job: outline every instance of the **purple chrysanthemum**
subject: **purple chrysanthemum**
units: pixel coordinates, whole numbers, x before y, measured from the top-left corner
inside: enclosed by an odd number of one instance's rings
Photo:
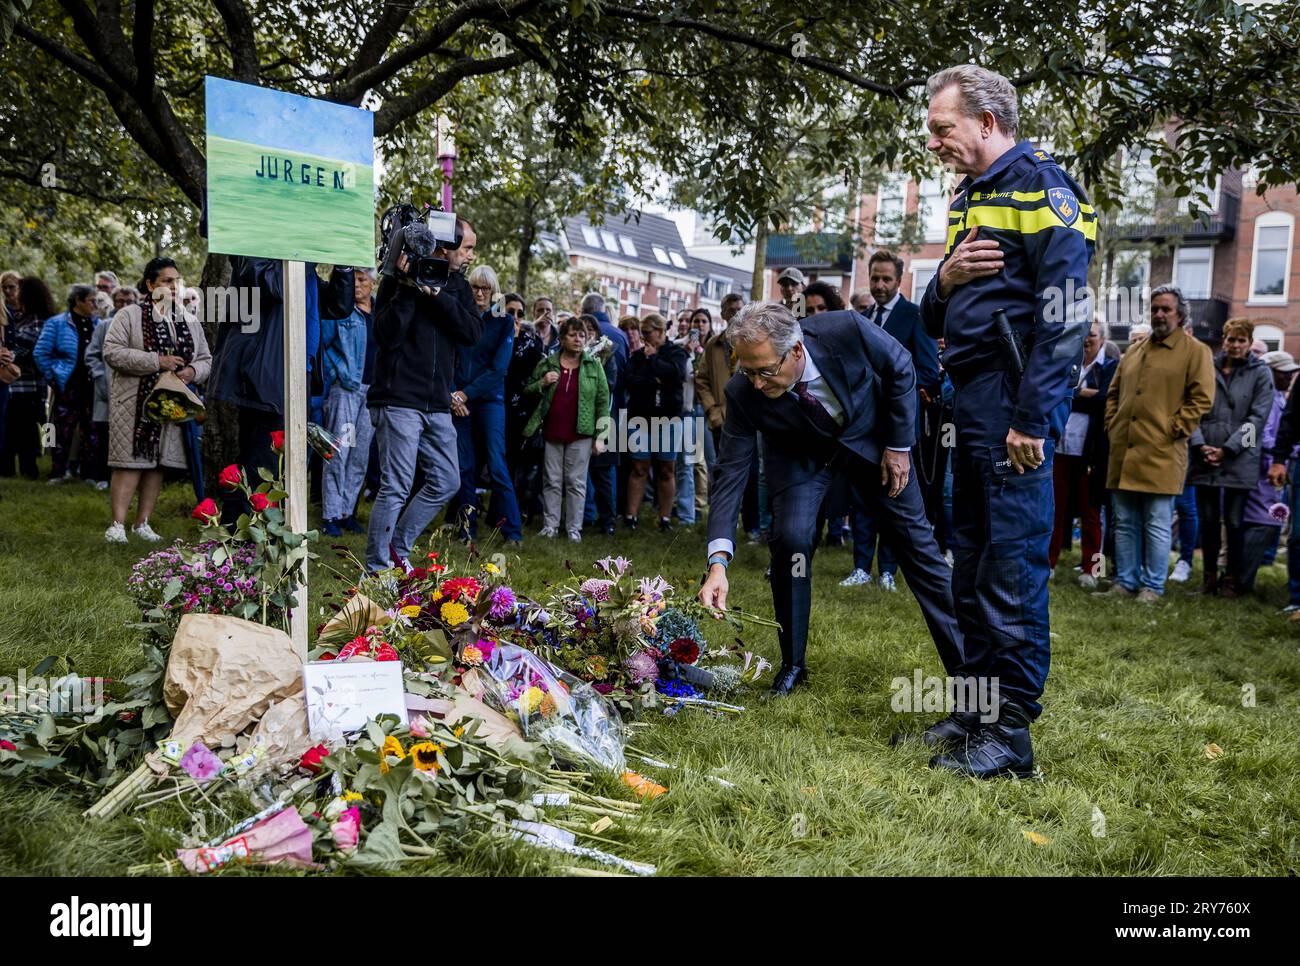
[[[580,590],[583,595],[590,597],[599,602],[609,601],[609,589],[613,581],[600,578],[590,578],[581,585]]]
[[[490,596],[489,617],[498,620],[510,616],[514,611],[517,605],[517,599],[509,587],[502,586],[493,590]]]
[[[658,664],[655,656],[646,650],[640,650],[633,654],[624,661],[624,666],[633,682],[639,684],[646,681],[656,681],[658,677]]]

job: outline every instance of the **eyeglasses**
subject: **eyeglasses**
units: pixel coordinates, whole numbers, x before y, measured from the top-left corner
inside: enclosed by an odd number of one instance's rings
[[[742,366],[737,366],[737,371],[746,378],[752,380],[759,377],[771,379],[779,375],[789,355],[789,349],[781,358],[776,365],[759,369],[749,370]]]
[[[471,285],[472,291],[477,292],[491,293],[493,287],[485,285]]]
[[[513,310],[507,310],[507,313],[516,319],[520,319],[523,318],[524,313],[522,309],[517,309]]]

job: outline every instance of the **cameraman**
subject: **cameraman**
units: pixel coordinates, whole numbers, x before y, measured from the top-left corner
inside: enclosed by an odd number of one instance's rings
[[[373,382],[367,396],[380,456],[380,486],[370,515],[366,559],[369,571],[404,565],[413,543],[459,489],[457,438],[452,419],[450,398],[457,346],[474,347],[482,334],[482,325],[463,272],[473,261],[477,236],[469,223],[458,217],[457,227],[462,239],[458,249],[439,248],[435,254],[448,262],[448,281],[439,288],[417,285],[406,273],[409,261],[405,253],[397,259],[398,274],[383,276],[376,301],[374,332],[379,347]],[[417,462],[424,475],[421,488],[411,495]]]

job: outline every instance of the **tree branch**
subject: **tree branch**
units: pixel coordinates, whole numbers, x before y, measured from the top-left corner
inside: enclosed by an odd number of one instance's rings
[[[439,48],[470,20],[478,19],[490,22],[511,20],[522,16],[540,4],[543,0],[519,0],[511,6],[506,6],[503,0],[467,0],[413,42],[376,65],[347,78],[326,95],[329,99],[344,103],[356,103],[370,89],[384,82],[406,67]],[[498,12],[498,16],[487,16],[494,11]]]
[[[254,26],[250,12],[241,0],[212,0],[226,27],[230,41],[234,79],[244,83],[256,84],[260,73]]]
[[[155,81],[156,69],[152,42],[155,8],[154,0],[136,0],[132,40],[132,44],[137,74],[136,89],[141,98],[146,99],[150,97]]]
[[[401,123],[433,104],[452,90],[458,82],[466,77],[483,75],[506,70],[520,63],[525,59],[520,53],[481,60],[465,57],[453,63],[427,83],[406,96],[384,104],[375,116],[375,136],[382,136],[389,133]]]
[[[403,0],[385,0],[384,7],[368,32],[351,64],[347,68],[343,76],[347,80],[352,80],[373,68],[378,64],[414,8]],[[354,97],[353,104],[359,103],[364,92]]]

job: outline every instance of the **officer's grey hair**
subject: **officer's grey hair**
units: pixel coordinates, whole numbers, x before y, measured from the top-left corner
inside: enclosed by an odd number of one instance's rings
[[[589,293],[583,297],[578,314],[587,314],[594,315],[597,313],[605,311],[605,301],[601,295],[597,293]]]
[[[1014,139],[1017,135],[1019,123],[1018,103],[1016,90],[1009,80],[1000,74],[972,64],[964,64],[945,69],[930,76],[927,85],[927,93],[931,99],[951,85],[959,89],[963,112],[967,117],[978,118],[985,111],[991,113],[999,129],[1006,135]]]
[[[1101,311],[1094,314],[1093,321],[1099,328],[1099,332],[1100,338],[1103,344],[1110,339],[1110,328],[1108,323]]]
[[[500,287],[497,275],[490,266],[482,265],[476,267],[471,271],[468,279],[470,285],[491,285],[491,297],[494,301],[500,294]]]
[[[733,346],[741,343],[756,344],[769,340],[777,354],[783,356],[790,352],[795,343],[802,341],[803,335],[799,321],[789,309],[779,302],[751,302],[740,309],[730,322],[727,329],[727,337]]]
[[[1152,290],[1150,296],[1152,303],[1157,296],[1166,295],[1172,295],[1176,302],[1176,308],[1181,322],[1185,322],[1189,316],[1189,304],[1180,288],[1171,284],[1164,284]]]

